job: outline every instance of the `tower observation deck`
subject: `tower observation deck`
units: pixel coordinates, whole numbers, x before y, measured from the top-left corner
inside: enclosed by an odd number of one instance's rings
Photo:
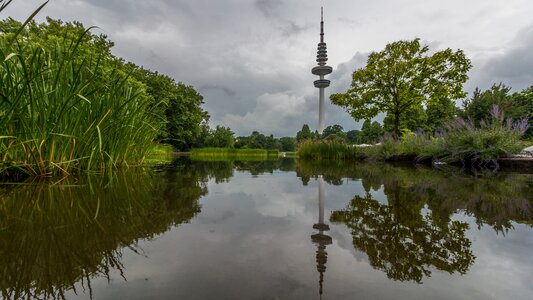
[[[316,75],[320,77],[318,80],[314,81],[314,86],[319,89],[319,127],[318,131],[321,135],[325,126],[325,118],[324,89],[330,85],[330,80],[325,79],[324,76],[332,72],[332,67],[325,65],[328,59],[327,54],[327,47],[324,41],[324,33],[323,10],[321,7],[320,37],[320,43],[318,43],[317,58],[316,60],[319,66],[312,68],[312,74]]]

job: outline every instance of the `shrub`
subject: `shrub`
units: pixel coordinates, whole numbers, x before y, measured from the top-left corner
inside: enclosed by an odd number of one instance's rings
[[[441,150],[445,161],[460,161],[468,163],[478,162],[483,163],[494,161],[502,156],[511,154],[518,153],[522,150],[523,144],[520,139],[529,126],[526,119],[514,122],[510,119],[505,120],[502,111],[495,105],[491,111],[492,119],[481,122],[479,127],[475,127],[473,121],[458,118],[446,124],[442,135],[443,141]]]

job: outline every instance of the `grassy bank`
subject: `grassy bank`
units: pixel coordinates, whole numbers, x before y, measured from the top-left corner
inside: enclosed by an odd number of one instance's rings
[[[190,155],[192,159],[277,159],[280,153],[276,150],[252,149],[245,149],[223,148],[199,148],[191,150]]]
[[[325,140],[317,141],[305,141],[298,146],[298,154],[301,159],[308,160],[361,160],[365,159],[381,161],[395,160],[428,161],[441,161],[451,163],[461,162],[465,164],[477,164],[482,165],[496,162],[498,158],[518,153],[528,144],[520,140],[525,128],[523,122],[514,123],[496,118],[491,123],[480,127],[474,127],[470,122],[458,119],[448,125],[443,133],[438,137],[429,137],[424,135],[408,134],[397,140],[391,139],[385,139],[377,145],[366,147],[360,147],[346,144],[342,142]]]
[[[328,140],[314,141],[309,140],[301,143],[298,147],[297,155],[300,159],[309,160],[359,160],[364,158],[362,153],[359,148],[351,146],[343,142],[336,141],[332,140]]]
[[[157,133],[152,121],[156,118],[149,103],[143,86],[131,81],[128,75],[117,69],[103,67],[101,57],[93,57],[83,53],[83,40],[87,39],[88,31],[75,42],[68,40],[59,41],[52,50],[45,50],[39,44],[19,35],[20,31],[16,34],[0,34],[0,129],[0,177],[15,177],[21,175],[50,175],[60,173],[67,174],[80,170],[103,170],[123,165],[136,164],[143,161]]]

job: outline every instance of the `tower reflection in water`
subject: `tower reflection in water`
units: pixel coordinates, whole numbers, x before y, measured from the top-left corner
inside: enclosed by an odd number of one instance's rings
[[[318,223],[313,225],[313,229],[318,230],[318,233],[311,235],[311,239],[314,244],[317,245],[316,257],[317,269],[320,275],[319,284],[319,293],[322,297],[323,289],[324,274],[326,270],[327,257],[326,246],[332,244],[332,238],[326,234],[324,234],[325,231],[329,231],[329,226],[324,223],[324,218],[325,184],[324,180],[322,175],[319,175],[317,180],[318,184],[319,194],[319,218]]]

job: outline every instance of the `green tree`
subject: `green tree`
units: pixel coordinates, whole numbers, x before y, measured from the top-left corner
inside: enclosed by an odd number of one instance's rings
[[[335,104],[343,107],[357,120],[374,118],[379,112],[384,112],[391,116],[393,121],[392,129],[395,136],[399,137],[401,126],[401,118],[409,109],[424,103],[430,103],[444,98],[453,100],[465,97],[462,86],[468,78],[467,73],[471,66],[470,61],[461,50],[453,51],[449,49],[429,54],[429,47],[421,45],[418,38],[411,41],[400,41],[388,44],[383,51],[371,53],[368,58],[366,67],[356,70],[353,74],[353,79],[350,89],[344,93],[331,95],[331,101]]]
[[[128,63],[123,66],[124,71],[130,73],[133,78],[144,84],[146,92],[149,96],[150,105],[153,109],[154,123],[158,125],[159,132],[158,139],[162,142],[170,144],[176,148],[182,150],[186,150],[192,147],[202,144],[208,130],[209,114],[203,108],[203,98],[192,86],[188,86],[180,82],[176,83],[174,79],[166,75],[143,68],[132,63]]]
[[[232,148],[233,148],[235,141],[234,134],[229,127],[225,127],[217,125],[215,129],[211,130],[205,141],[205,145],[209,147]]]
[[[250,136],[240,136],[236,138],[235,148],[261,149],[272,150],[276,149],[277,150],[281,150],[282,144],[280,140],[275,138],[272,134],[267,136],[257,131],[253,131]]]
[[[529,128],[524,137],[528,138],[533,136],[533,86],[516,93],[510,94],[511,88],[501,83],[495,84],[489,89],[483,92],[477,87],[471,98],[463,103],[463,110],[461,113],[461,117],[472,119],[477,126],[482,122],[492,119],[491,113],[495,105],[499,107],[503,112],[505,118],[510,118],[516,121],[524,118],[529,120]]]
[[[311,131],[308,124],[304,124],[299,132],[297,132],[296,138],[297,142],[300,142],[304,140],[311,139],[312,139],[314,135]]]
[[[510,96],[510,92],[511,88],[501,83],[499,84],[493,84],[491,88],[483,92],[478,88],[475,89],[471,98],[467,100],[463,103],[463,117],[471,119],[478,125],[485,120],[491,119],[491,111],[493,106],[496,105],[505,112],[508,108],[512,107],[512,102]]]
[[[532,86],[512,95],[515,110],[515,118],[528,118],[529,127],[525,133],[524,138],[533,138],[533,84]]]
[[[361,132],[360,130],[351,130],[347,132],[346,133],[346,142],[352,144],[356,143]]]
[[[343,128],[341,125],[335,124],[336,125],[331,125],[325,128],[323,132],[321,137],[323,138],[327,138],[332,135],[334,135],[344,139],[346,138],[346,133],[344,133]]]
[[[372,122],[369,120],[365,120],[362,127],[361,131],[359,134],[357,142],[360,143],[377,143],[382,136],[383,136],[384,131],[381,125],[376,121]]]
[[[280,137],[280,142],[281,146],[280,150],[286,152],[291,152],[295,151],[295,149],[296,139],[293,137],[282,137],[281,139]]]
[[[400,132],[408,131],[413,132],[420,130],[426,131],[427,127],[426,126],[427,120],[428,118],[426,112],[420,103],[419,105],[413,106],[402,114],[400,118]],[[386,132],[394,132],[394,116],[387,114],[383,121],[383,127]]]
[[[446,121],[452,120],[456,116],[458,112],[458,108],[455,106],[454,102],[449,99],[445,98],[441,98],[440,100],[434,101],[427,104],[426,111],[426,129],[429,133],[433,134],[436,130],[440,128],[444,125]]]
[[[208,120],[208,113],[202,109],[203,98],[192,86],[188,86],[182,83],[178,83],[175,87],[176,88],[165,112],[167,123],[166,129],[168,137],[167,141],[177,149],[184,150],[190,149],[196,142],[202,132],[202,124]]]

